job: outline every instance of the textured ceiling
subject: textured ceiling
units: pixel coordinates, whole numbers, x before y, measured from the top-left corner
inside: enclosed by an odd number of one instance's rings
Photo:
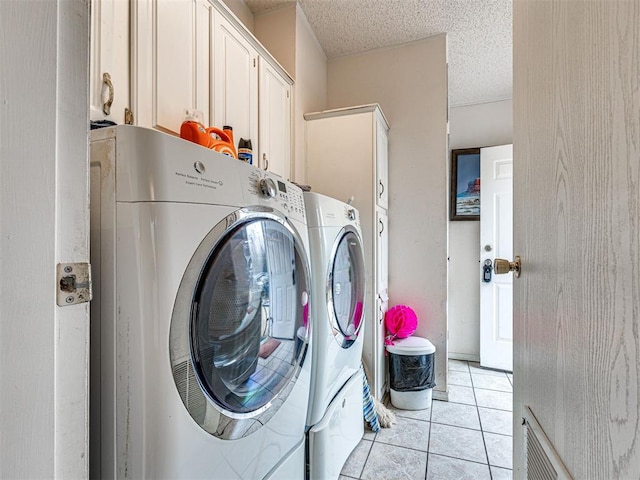
[[[448,33],[449,57],[449,99],[452,106],[508,99],[512,97],[512,0],[298,0],[327,57],[331,58],[399,44],[424,38],[443,32]],[[244,0],[248,7],[256,14],[295,3],[295,0]]]

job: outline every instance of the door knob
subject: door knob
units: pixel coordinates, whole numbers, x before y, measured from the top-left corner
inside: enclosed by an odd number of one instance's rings
[[[521,269],[521,259],[518,255],[513,262],[503,259],[496,258],[494,261],[494,274],[505,274],[511,271],[513,271],[516,278],[520,277]]]

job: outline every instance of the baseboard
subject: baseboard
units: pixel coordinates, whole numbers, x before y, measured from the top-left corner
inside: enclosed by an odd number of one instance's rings
[[[449,399],[448,396],[448,392],[437,390],[433,390],[432,393],[432,398],[435,400],[446,401],[447,403]]]
[[[456,360],[467,361],[478,362],[479,364],[480,359],[479,355],[472,354],[456,353],[449,352],[448,357],[450,359]]]

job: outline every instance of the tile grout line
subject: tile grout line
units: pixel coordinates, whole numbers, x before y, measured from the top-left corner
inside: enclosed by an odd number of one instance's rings
[[[432,431],[433,421],[432,422],[433,408],[433,397],[431,400],[429,416],[429,432],[427,446],[427,457],[425,473],[425,480],[427,480],[429,464],[429,453],[430,443]]]
[[[368,452],[364,462],[361,470],[357,478],[357,479],[361,479],[364,472],[364,470],[366,466],[375,442],[376,437],[378,432],[374,432],[376,433],[374,440],[371,441],[371,445]]]
[[[475,388],[473,385],[473,376],[470,374],[473,391],[474,399],[476,403],[475,408],[476,406],[476,413],[478,416],[483,443],[484,448],[489,472],[489,479],[491,480],[493,479],[491,471],[491,467],[489,459],[484,432],[482,425],[482,421],[480,416],[479,409],[476,396]]]
[[[479,461],[458,457],[440,453],[434,453],[435,456],[438,456],[452,459],[457,460],[464,462],[473,463],[479,465],[484,465],[489,467],[488,463],[477,462]],[[500,467],[498,468],[502,468],[504,467]]]

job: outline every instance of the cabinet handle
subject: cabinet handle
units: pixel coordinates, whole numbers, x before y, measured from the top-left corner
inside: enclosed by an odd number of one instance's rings
[[[379,232],[379,236],[381,236],[384,231],[384,224],[382,220],[379,220],[380,229]]]
[[[110,115],[110,109],[114,99],[114,89],[113,84],[111,80],[110,74],[107,72],[103,72],[103,83],[107,86],[108,92],[108,96],[107,100],[103,104],[103,113],[106,115]]]
[[[263,153],[263,170],[267,171],[268,170],[269,162],[266,153]]]
[[[385,188],[384,185],[381,180],[379,180],[380,190],[379,197],[382,198],[382,196],[384,193]]]

